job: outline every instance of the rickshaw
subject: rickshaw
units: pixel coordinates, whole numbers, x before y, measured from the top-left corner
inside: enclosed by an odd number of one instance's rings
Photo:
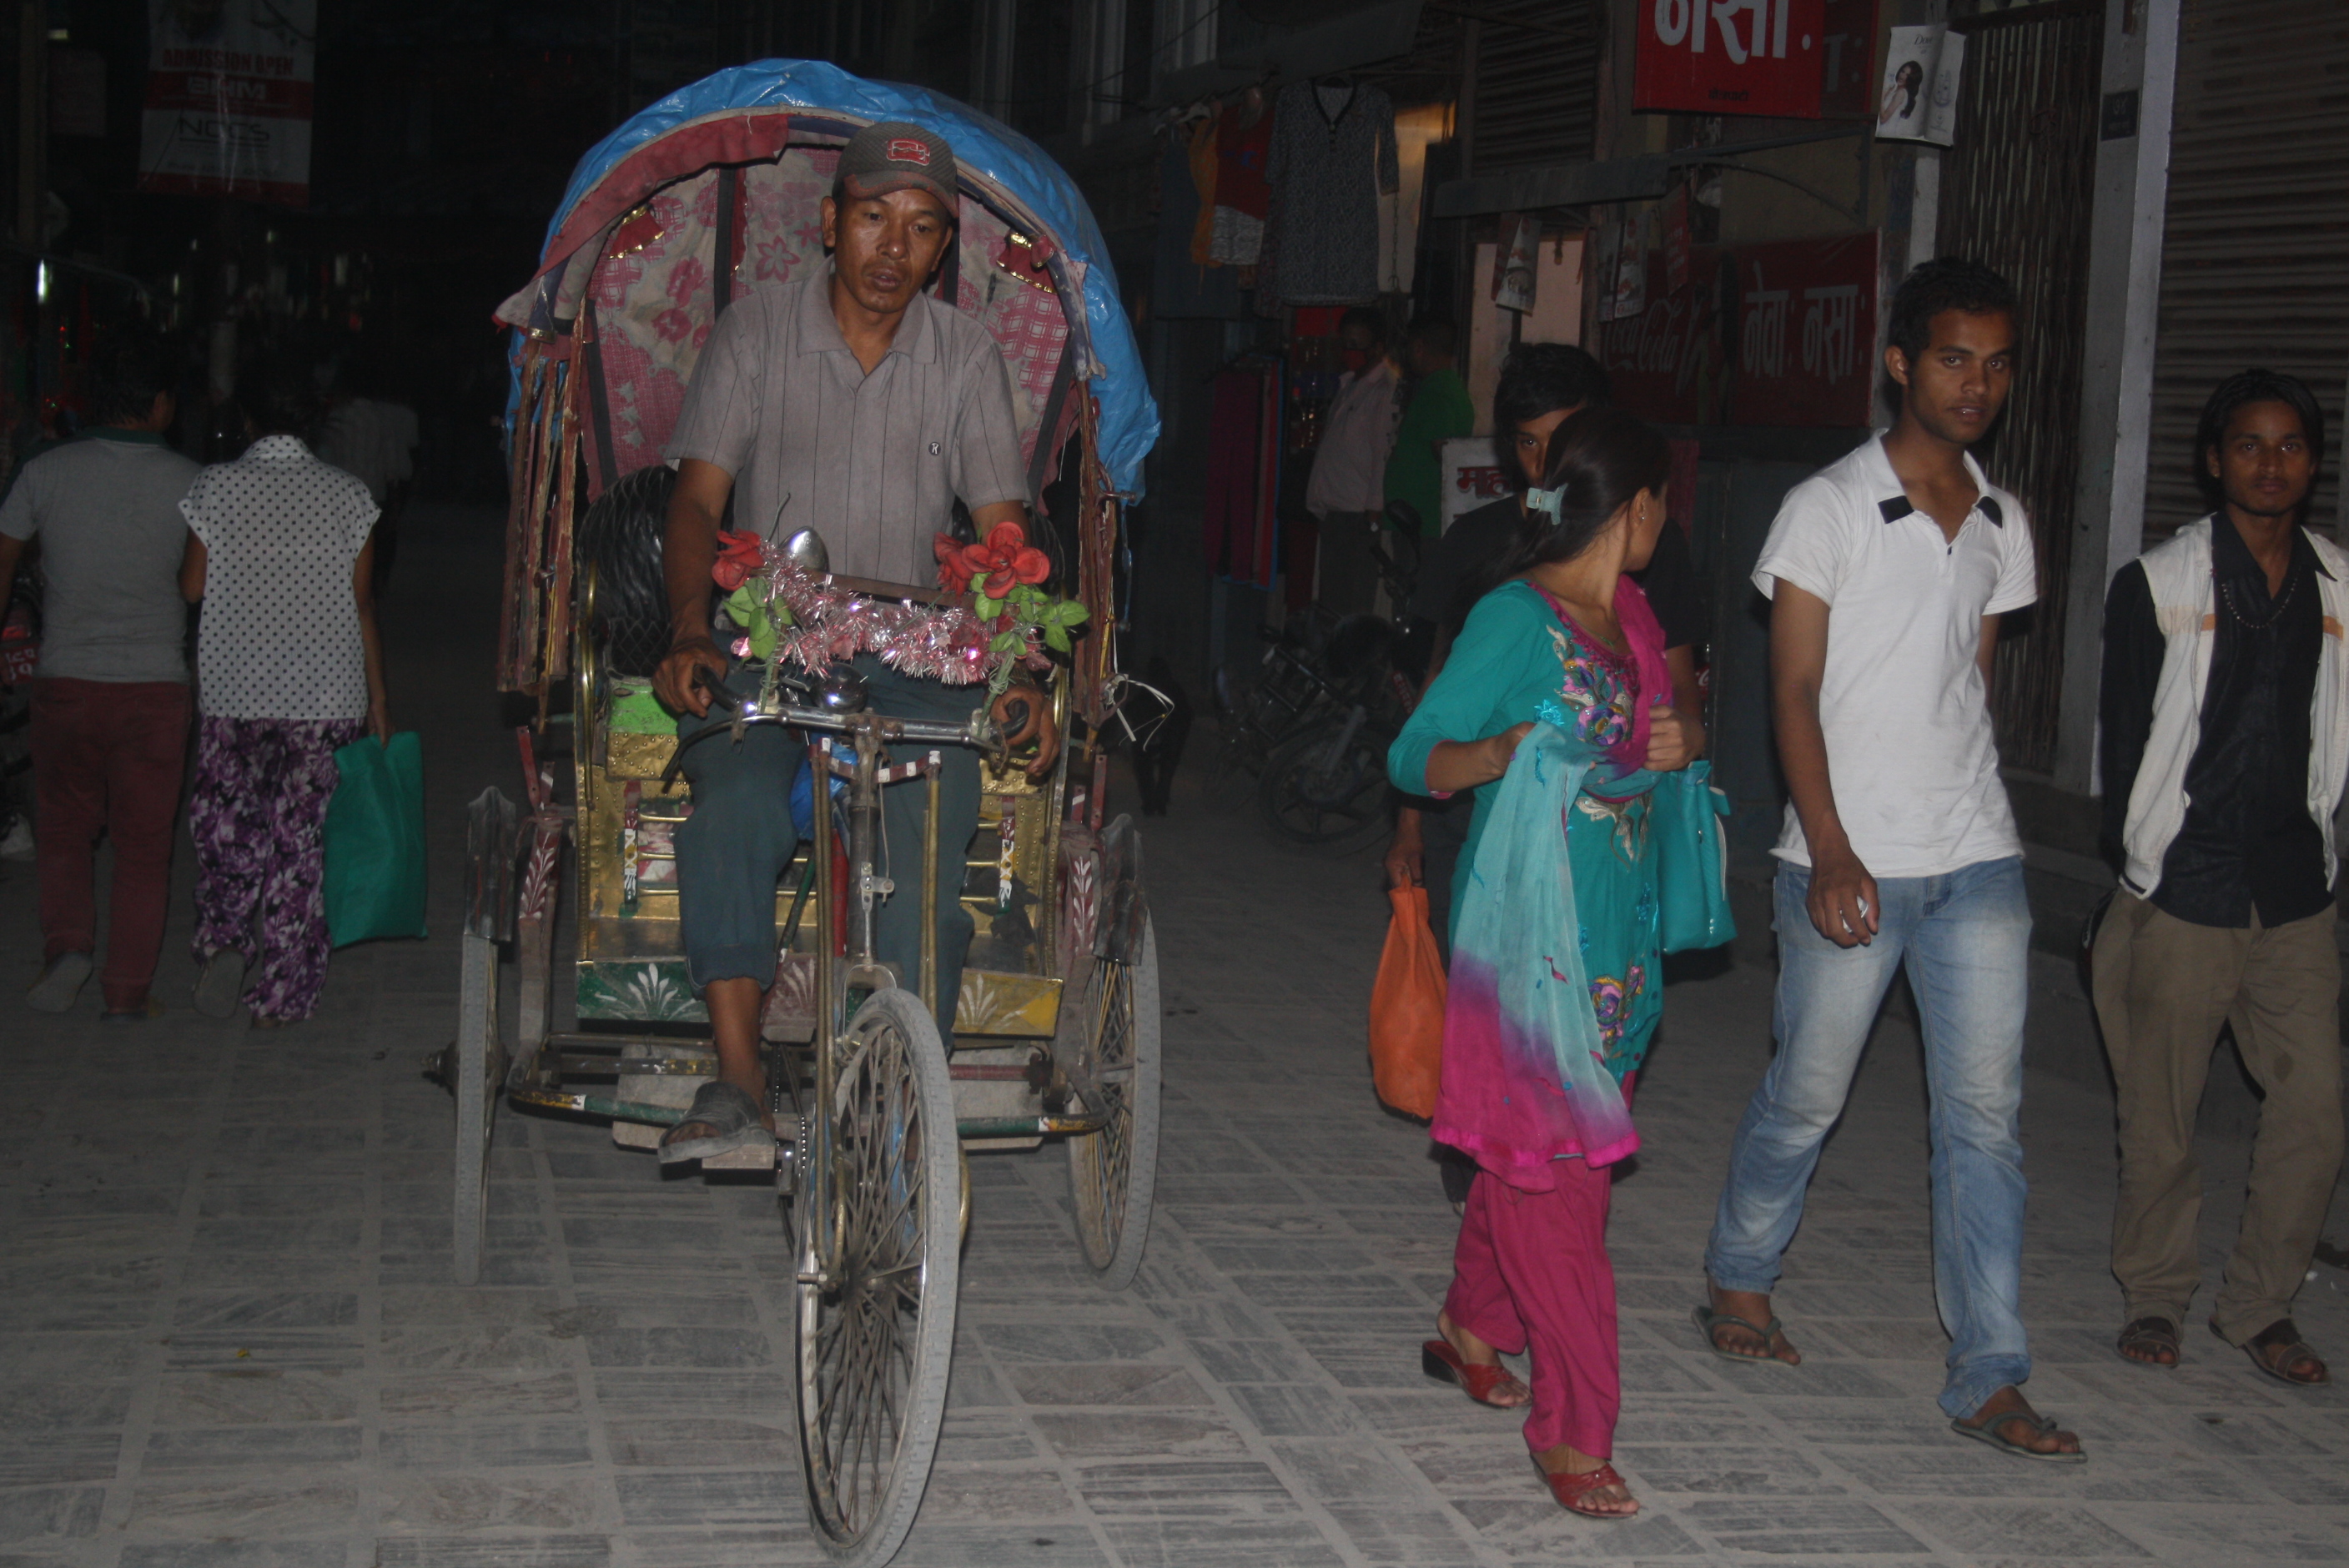
[[[456,1098],[454,1261],[461,1283],[480,1276],[489,1150],[500,1105],[608,1120],[616,1145],[649,1150],[716,1068],[678,940],[673,832],[691,810],[676,719],[654,699],[648,676],[668,641],[658,540],[672,475],[660,459],[698,351],[730,298],[824,266],[817,212],[842,142],[865,123],[912,120],[942,134],[960,162],[959,228],[933,286],[994,332],[1023,408],[1033,527],[1087,624],[1051,668],[1050,696],[1067,739],[1049,773],[1032,781],[988,726],[982,686],[965,726],[877,716],[816,637],[777,640],[760,701],[724,711],[682,743],[725,746],[749,724],[782,724],[810,743],[802,851],[776,890],[782,949],[763,1023],[779,1146],[710,1158],[702,1170],[772,1171],[795,1329],[795,1423],[812,1533],[841,1563],[886,1563],[912,1524],[928,1475],[946,1397],[971,1153],[1065,1142],[1072,1220],[1084,1257],[1107,1287],[1131,1284],[1147,1242],[1158,1139],[1160,1013],[1155,949],[1132,820],[1106,816],[1104,732],[1119,696],[1113,604],[1122,500],[1133,498],[1158,423],[1095,222],[1068,176],[1019,135],[950,100],[808,62],[770,61],[723,71],[640,112],[584,158],[554,217],[535,276],[499,311],[510,328],[512,490],[498,684],[538,699],[538,721],[519,730],[525,799],[487,790],[471,805],[459,1037],[435,1065]],[[916,858],[922,894],[955,877],[978,929],[948,1041],[934,1025],[935,933],[912,976],[874,957],[873,907],[893,886],[912,894]],[[935,788],[937,754],[953,744],[983,751],[984,809],[969,845],[929,841],[886,862],[875,840],[881,790]],[[864,623],[969,633],[968,612],[952,594],[833,577],[823,570],[821,518],[804,518],[773,570]],[[574,954],[554,952],[567,840]],[[500,1004],[502,961],[520,970],[511,1029]],[[578,1026],[556,1028],[555,986],[569,986]],[[568,726],[567,779],[549,762]]]

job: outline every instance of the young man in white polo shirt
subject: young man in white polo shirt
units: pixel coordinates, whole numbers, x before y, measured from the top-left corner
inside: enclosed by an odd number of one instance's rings
[[[1995,423],[2013,381],[2014,296],[2002,278],[1976,263],[1945,258],[1912,271],[1892,302],[1885,363],[1899,401],[1895,427],[1788,493],[1753,575],[1771,600],[1775,731],[1791,799],[1778,848],[1776,1053],[1738,1127],[1706,1258],[1710,1301],[1696,1316],[1716,1355],[1772,1365],[1800,1364],[1769,1305],[1825,1137],[1842,1113],[1852,1076],[1888,987],[1905,960],[1918,1001],[1930,1095],[1933,1262],[1937,1307],[1952,1341],[1940,1404],[1957,1431],[2023,1458],[2079,1462],[2078,1439],[2035,1415],[2019,1389],[2031,1367],[2018,1303],[2024,1198],[2018,1127],[2030,927],[2019,841],[1998,769],[1987,698],[2000,616],[2036,599],[2033,543],[2022,506],[1986,480],[1966,449]]]

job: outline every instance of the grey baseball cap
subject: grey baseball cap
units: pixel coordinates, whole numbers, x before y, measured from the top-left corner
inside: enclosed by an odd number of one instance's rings
[[[922,189],[939,198],[950,218],[957,214],[958,176],[955,155],[944,139],[926,128],[905,122],[878,122],[859,129],[843,148],[835,176],[848,195],[864,200],[905,189]]]

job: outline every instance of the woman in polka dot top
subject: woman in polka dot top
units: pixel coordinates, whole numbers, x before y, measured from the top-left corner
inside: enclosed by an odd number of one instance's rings
[[[322,898],[324,814],[338,777],[333,753],[365,733],[388,741],[391,729],[369,583],[378,509],[363,481],[316,459],[297,434],[304,410],[295,399],[271,398],[259,438],[239,459],[204,469],[181,506],[196,540],[182,575],[182,592],[203,605],[196,661],[200,738],[190,812],[199,866],[196,1006],[211,1016],[229,1017],[242,1001],[260,1028],[308,1017],[322,992],[329,947]]]

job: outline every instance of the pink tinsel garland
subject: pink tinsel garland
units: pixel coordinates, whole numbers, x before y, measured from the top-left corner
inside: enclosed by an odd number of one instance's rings
[[[778,644],[786,660],[811,673],[822,673],[833,664],[868,652],[900,672],[956,687],[990,682],[999,666],[1019,664],[1036,669],[1049,668],[1049,660],[1037,646],[1037,632],[1030,627],[1023,648],[999,655],[989,649],[996,632],[960,604],[935,606],[873,598],[835,586],[828,575],[813,574],[770,545],[765,552],[765,602],[786,608],[795,624],[778,629]]]

